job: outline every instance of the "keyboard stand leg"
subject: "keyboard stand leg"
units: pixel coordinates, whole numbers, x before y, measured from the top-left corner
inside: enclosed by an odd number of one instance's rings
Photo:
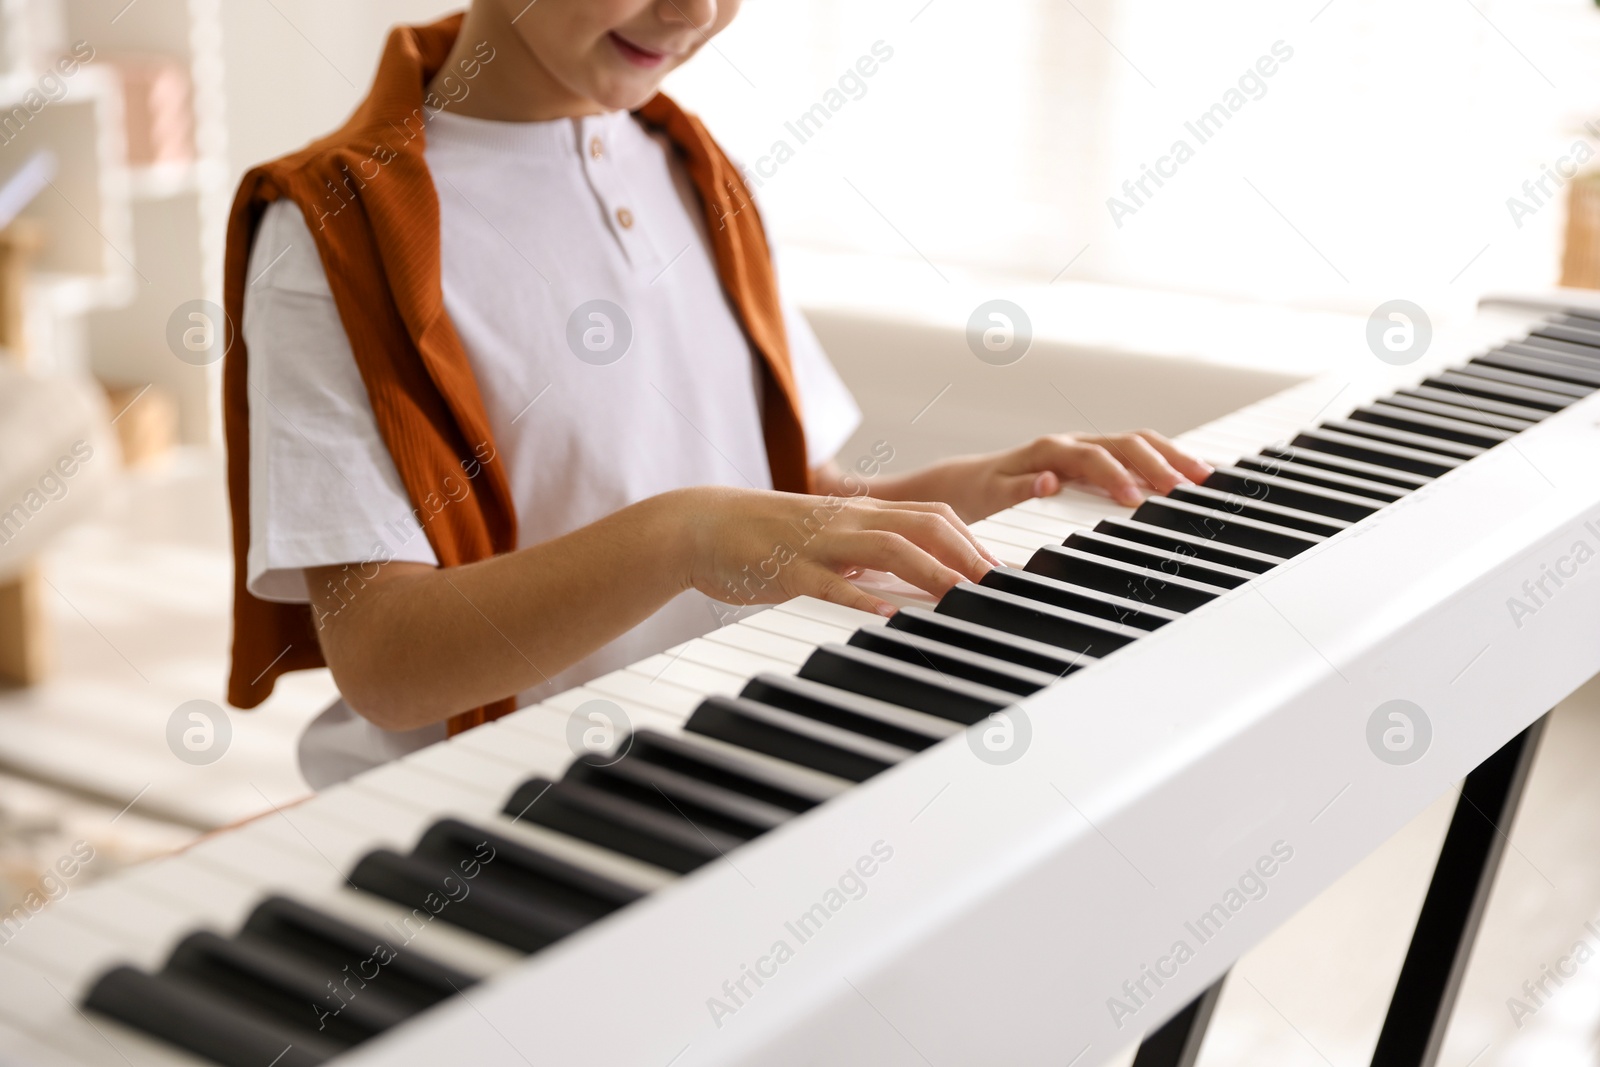
[[[1440,1052],[1459,988],[1547,716],[1525,729],[1466,777],[1390,1003],[1371,1063],[1375,1067],[1433,1067]]]
[[[1225,975],[1141,1043],[1132,1067],[1192,1067],[1196,1063],[1205,1034],[1222,989]]]

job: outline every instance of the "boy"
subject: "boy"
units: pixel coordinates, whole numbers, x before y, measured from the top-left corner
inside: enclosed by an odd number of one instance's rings
[[[1209,474],[1208,468],[1154,433],[1050,436],[1001,453],[956,458],[910,474],[849,483],[830,458],[854,429],[860,414],[800,315],[780,300],[765,233],[740,177],[700,124],[658,93],[659,82],[731,22],[738,0],[475,0],[464,16],[393,32],[369,98],[340,132],[245,177],[230,221],[228,303],[244,339],[230,351],[225,387],[237,567],[232,702],[259,704],[280,672],[327,663],[349,707],[343,729],[367,732],[376,758],[484,720],[697,635],[715,624],[714,602],[809,595],[876,612],[893,610],[847,580],[864,568],[890,572],[936,596],[994,564],[963,524],[1077,480],[1092,483],[1126,504]],[[755,590],[742,577],[777,560],[776,576]]]

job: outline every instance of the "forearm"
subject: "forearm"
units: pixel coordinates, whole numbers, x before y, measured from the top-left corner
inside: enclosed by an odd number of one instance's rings
[[[388,563],[381,581],[363,583],[352,568],[320,568],[309,575],[324,654],[346,699],[365,716],[387,729],[413,729],[538,685],[635,626],[688,586],[688,548],[682,522],[671,521],[671,506],[661,496],[634,505],[558,539],[452,569]]]

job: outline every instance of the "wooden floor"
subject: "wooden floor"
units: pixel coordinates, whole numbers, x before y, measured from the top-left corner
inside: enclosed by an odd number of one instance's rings
[[[101,518],[68,534],[49,559],[50,608],[61,652],[55,680],[30,691],[0,691],[0,903],[11,903],[29,888],[31,866],[51,863],[79,840],[92,843],[97,856],[81,877],[93,878],[304,793],[292,753],[299,731],[334,693],[325,671],[287,677],[270,703],[254,712],[232,712],[233,740],[224,758],[199,768],[177,759],[167,747],[166,723],[174,708],[192,698],[221,702],[228,633],[230,571],[220,458],[207,453],[180,454],[164,471],[135,474]],[[1600,685],[1592,683],[1563,705],[1548,730],[1442,1061],[1443,1067],[1574,1067],[1600,1063],[1600,951],[1541,1007],[1515,1025],[1506,1002],[1584,936],[1599,951],[1600,938],[1585,932],[1584,921],[1600,922]],[[1344,1067],[1367,1063],[1454,795],[1442,799],[1236,966],[1200,1060],[1204,1066]]]

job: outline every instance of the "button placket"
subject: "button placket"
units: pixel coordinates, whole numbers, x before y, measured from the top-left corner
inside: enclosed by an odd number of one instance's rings
[[[658,255],[635,211],[634,199],[616,165],[615,124],[620,121],[631,121],[625,116],[596,116],[583,119],[581,161],[586,176],[603,212],[607,215],[612,232],[630,262],[640,271],[657,267]]]

